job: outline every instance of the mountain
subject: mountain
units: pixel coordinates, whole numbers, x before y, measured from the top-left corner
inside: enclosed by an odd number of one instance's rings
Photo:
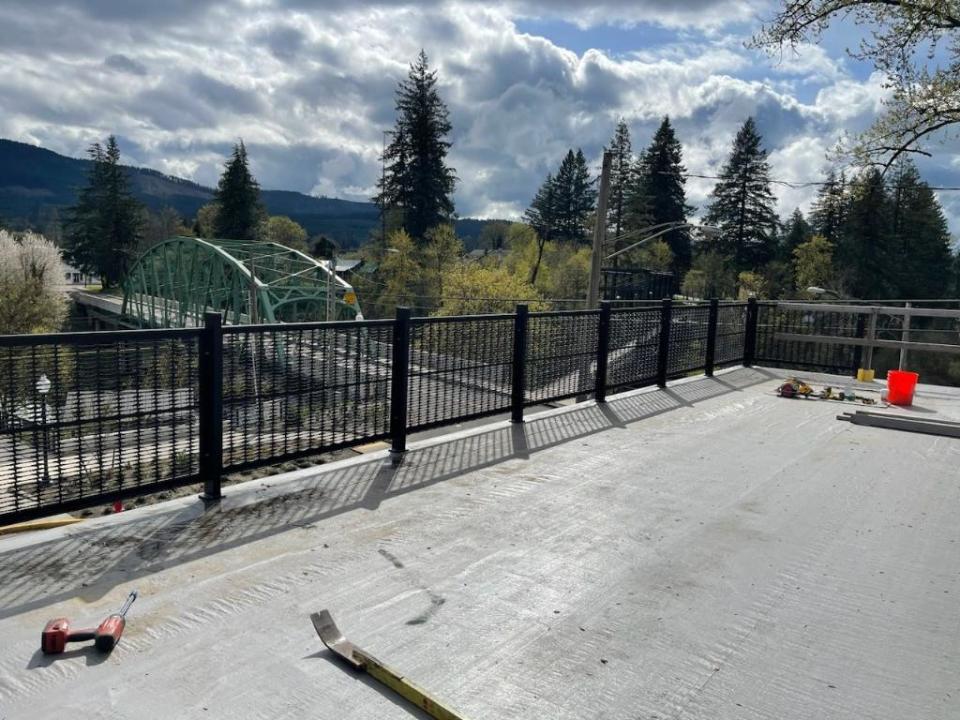
[[[0,138],[0,218],[16,227],[30,225],[43,229],[47,224],[57,221],[62,210],[74,203],[77,190],[86,183],[91,161],[67,157],[44,148]],[[261,190],[262,199],[270,215],[287,215],[300,224],[312,235],[323,233],[336,241],[343,247],[354,247],[365,241],[379,222],[379,210],[373,203],[312,196],[293,191]],[[212,199],[213,189],[180,178],[169,176],[152,169],[124,166],[136,198],[155,211],[170,206],[189,222],[200,207]],[[464,219],[457,222],[457,230],[469,248],[473,245],[487,221]]]

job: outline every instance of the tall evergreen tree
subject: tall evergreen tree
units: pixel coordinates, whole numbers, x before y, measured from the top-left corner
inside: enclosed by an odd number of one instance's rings
[[[637,190],[644,198],[636,204],[638,208],[645,208],[648,214],[645,220],[651,225],[673,222],[684,223],[692,209],[685,201],[685,168],[682,163],[682,148],[668,117],[665,115],[650,145],[639,159],[637,170]],[[690,267],[692,256],[690,236],[688,229],[675,229],[667,233],[664,237],[674,255],[674,269],[680,277]]]
[[[905,160],[900,162],[898,170],[890,179],[888,193],[891,199],[891,233],[889,255],[897,259],[897,271],[893,279],[896,284],[896,296],[904,298],[932,298],[945,297],[949,290],[952,267],[951,242],[947,222],[937,198],[928,184],[921,179],[918,170],[912,162]]]
[[[631,170],[630,181],[625,196],[624,233],[634,233],[656,224],[653,212],[653,206],[644,166],[644,158],[642,153]],[[626,246],[639,240],[640,236],[632,236],[620,244]],[[632,251],[627,255],[633,255]]]
[[[234,146],[231,158],[227,162],[223,173],[220,178],[215,196],[217,211],[213,225],[215,234],[219,238],[250,241],[256,239],[258,227],[265,214],[260,198],[260,187],[250,172],[245,144],[241,141]]]
[[[451,143],[446,139],[452,129],[447,108],[437,90],[437,71],[430,71],[427,55],[421,50],[417,60],[411,67],[407,78],[399,84],[396,97],[397,121],[393,139],[384,156],[384,161],[389,163],[385,178],[378,185],[380,191],[374,200],[382,209],[399,209],[405,229],[418,242],[422,242],[428,229],[452,221],[454,212],[452,196],[456,180],[455,170],[447,166],[446,159]]]
[[[87,185],[80,190],[77,204],[67,212],[65,232],[66,256],[73,265],[87,273],[100,276],[105,288],[119,284],[132,260],[142,236],[144,208],[132,195],[126,173],[119,163],[120,153],[115,137],[110,135],[105,147],[95,142],[88,150],[92,163]]]
[[[556,185],[552,174],[548,174],[543,184],[538,190],[528,209],[524,212],[524,218],[537,234],[537,257],[531,269],[530,283],[535,284],[543,255],[545,244],[554,238],[557,222]]]
[[[772,258],[772,237],[775,231],[777,220],[770,183],[766,151],[761,146],[761,137],[757,131],[754,119],[749,117],[736,135],[730,157],[720,172],[720,178],[711,194],[712,200],[706,215],[706,223],[722,228],[722,234],[713,247],[733,258],[737,271],[758,269]]]
[[[872,169],[865,172],[851,183],[840,240],[836,245],[834,259],[847,292],[855,298],[866,299],[881,299],[895,294],[896,283],[893,277],[897,271],[891,251],[892,205],[880,170]]]
[[[598,192],[591,177],[586,159],[582,151],[579,147],[574,157],[574,163],[571,190],[571,203],[569,209],[570,215],[573,222],[570,235],[575,236],[578,231],[582,233],[581,237],[586,242],[590,243],[589,215],[595,211]]]
[[[846,180],[843,172],[838,179],[835,171],[831,170],[827,174],[826,182],[822,185],[812,206],[810,215],[813,231],[836,245],[840,240],[840,234],[844,221],[844,215],[846,208]]]
[[[798,246],[809,241],[813,235],[813,230],[799,208],[795,208],[786,224],[778,246],[778,254],[781,260],[791,261],[793,257],[793,250]]]
[[[625,121],[621,119],[618,123],[609,148],[612,156],[608,208],[608,229],[614,238],[624,233],[625,214],[627,209],[625,202],[631,179],[633,159],[630,134],[629,129]]]
[[[583,244],[589,241],[588,230],[589,215],[594,211],[597,192],[594,188],[585,157],[580,149],[575,152],[571,149],[563,159],[556,174],[549,174],[524,214],[524,219],[537,233],[539,244],[537,261],[534,266],[531,282],[535,281],[545,243],[549,241],[567,241]]]
[[[408,138],[403,126],[399,125],[391,134],[391,143],[386,146],[382,160],[384,164],[384,175],[377,183],[380,193],[373,199],[380,209],[402,228],[405,223],[405,209],[411,205],[413,193],[412,177],[409,171],[409,154]]]
[[[583,243],[589,242],[588,216],[594,211],[597,193],[594,187],[583,151],[579,149],[575,152],[571,149],[564,158],[553,180],[555,217],[555,239]]]

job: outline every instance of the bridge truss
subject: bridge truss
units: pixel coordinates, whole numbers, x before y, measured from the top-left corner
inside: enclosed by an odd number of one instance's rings
[[[206,311],[222,311],[226,322],[234,324],[363,319],[353,287],[336,274],[329,261],[320,261],[300,252],[275,243],[209,239],[178,236],[157,244],[146,251],[130,269],[124,282],[123,316],[141,327],[191,327],[201,325]]]

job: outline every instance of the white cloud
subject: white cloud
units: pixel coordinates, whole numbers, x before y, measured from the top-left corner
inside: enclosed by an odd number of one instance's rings
[[[586,4],[577,0],[518,0],[509,4],[518,15],[528,17],[544,17],[559,18],[584,28],[607,23],[617,23],[629,26],[642,23],[648,23],[670,28],[688,28],[715,29],[731,23],[744,22],[752,19],[768,3],[758,0],[603,0]]]
[[[500,6],[463,2],[378,2],[255,0],[154,3],[148,8],[118,0],[81,0],[70,6],[47,0],[7,0],[0,8],[0,94],[4,99],[0,135],[80,156],[90,142],[115,132],[127,159],[212,185],[233,142],[243,137],[262,186],[360,199],[369,198],[378,177],[382,131],[393,123],[395,87],[422,46],[432,58],[454,124],[452,160],[460,179],[456,199],[460,215],[519,216],[547,172],[554,169],[569,147],[580,147],[595,164],[619,116],[631,123],[637,150],[646,145],[662,114],[671,115],[684,148],[689,171],[712,175],[726,157],[734,132],[748,115],[756,116],[776,176],[805,179],[818,174],[824,154],[846,127],[858,131],[877,113],[885,92],[878,74],[862,82],[847,74],[844,59],[813,45],[778,65],[741,47],[759,3],[751,0],[608,1],[595,4],[522,0]],[[594,49],[579,55],[545,38],[519,32],[514,22],[520,17],[560,18],[585,28],[597,22],[678,28],[666,41],[612,57]],[[809,193],[778,188],[782,212],[809,202]],[[702,206],[713,181],[690,179],[690,201]],[[802,102],[792,89],[814,83]],[[960,148],[948,148],[948,163]]]
[[[884,78],[880,73],[874,72],[865,83],[848,78],[841,78],[835,83],[820,90],[816,96],[815,105],[828,119],[839,124],[864,117],[871,118],[882,110],[882,102],[890,93],[883,85]]]
[[[827,153],[830,148],[823,138],[808,135],[800,137],[778,148],[769,155],[772,176],[797,181],[819,181],[828,167]],[[780,185],[775,188],[778,194],[778,211],[782,217],[787,217],[795,208],[799,208],[805,213],[809,212],[809,207],[817,193],[817,186],[793,187]]]

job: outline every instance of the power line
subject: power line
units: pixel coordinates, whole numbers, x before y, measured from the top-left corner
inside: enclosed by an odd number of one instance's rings
[[[794,189],[802,189],[812,187],[825,187],[847,185],[851,184],[849,180],[844,183],[837,181],[788,180],[782,179],[768,178],[768,182]],[[675,173],[668,171],[657,171],[657,174],[666,175],[678,175],[685,178],[690,178],[712,180],[720,180],[727,179],[720,176],[695,173]],[[927,185],[928,189],[935,191],[960,191],[960,186],[935,186]],[[907,189],[916,185],[890,185],[888,189]]]
[[[824,187],[845,185],[850,183],[841,183],[838,181],[806,181],[775,179],[771,178],[767,180],[772,184],[782,185],[794,189],[802,189],[810,187]],[[682,173],[683,177],[692,178],[714,180],[720,180],[725,178],[716,176],[688,173]],[[927,185],[928,189],[936,191],[960,191],[960,186],[933,186]],[[904,189],[917,186],[913,185],[890,185],[889,189]],[[666,171],[659,171],[663,174],[671,174]]]

